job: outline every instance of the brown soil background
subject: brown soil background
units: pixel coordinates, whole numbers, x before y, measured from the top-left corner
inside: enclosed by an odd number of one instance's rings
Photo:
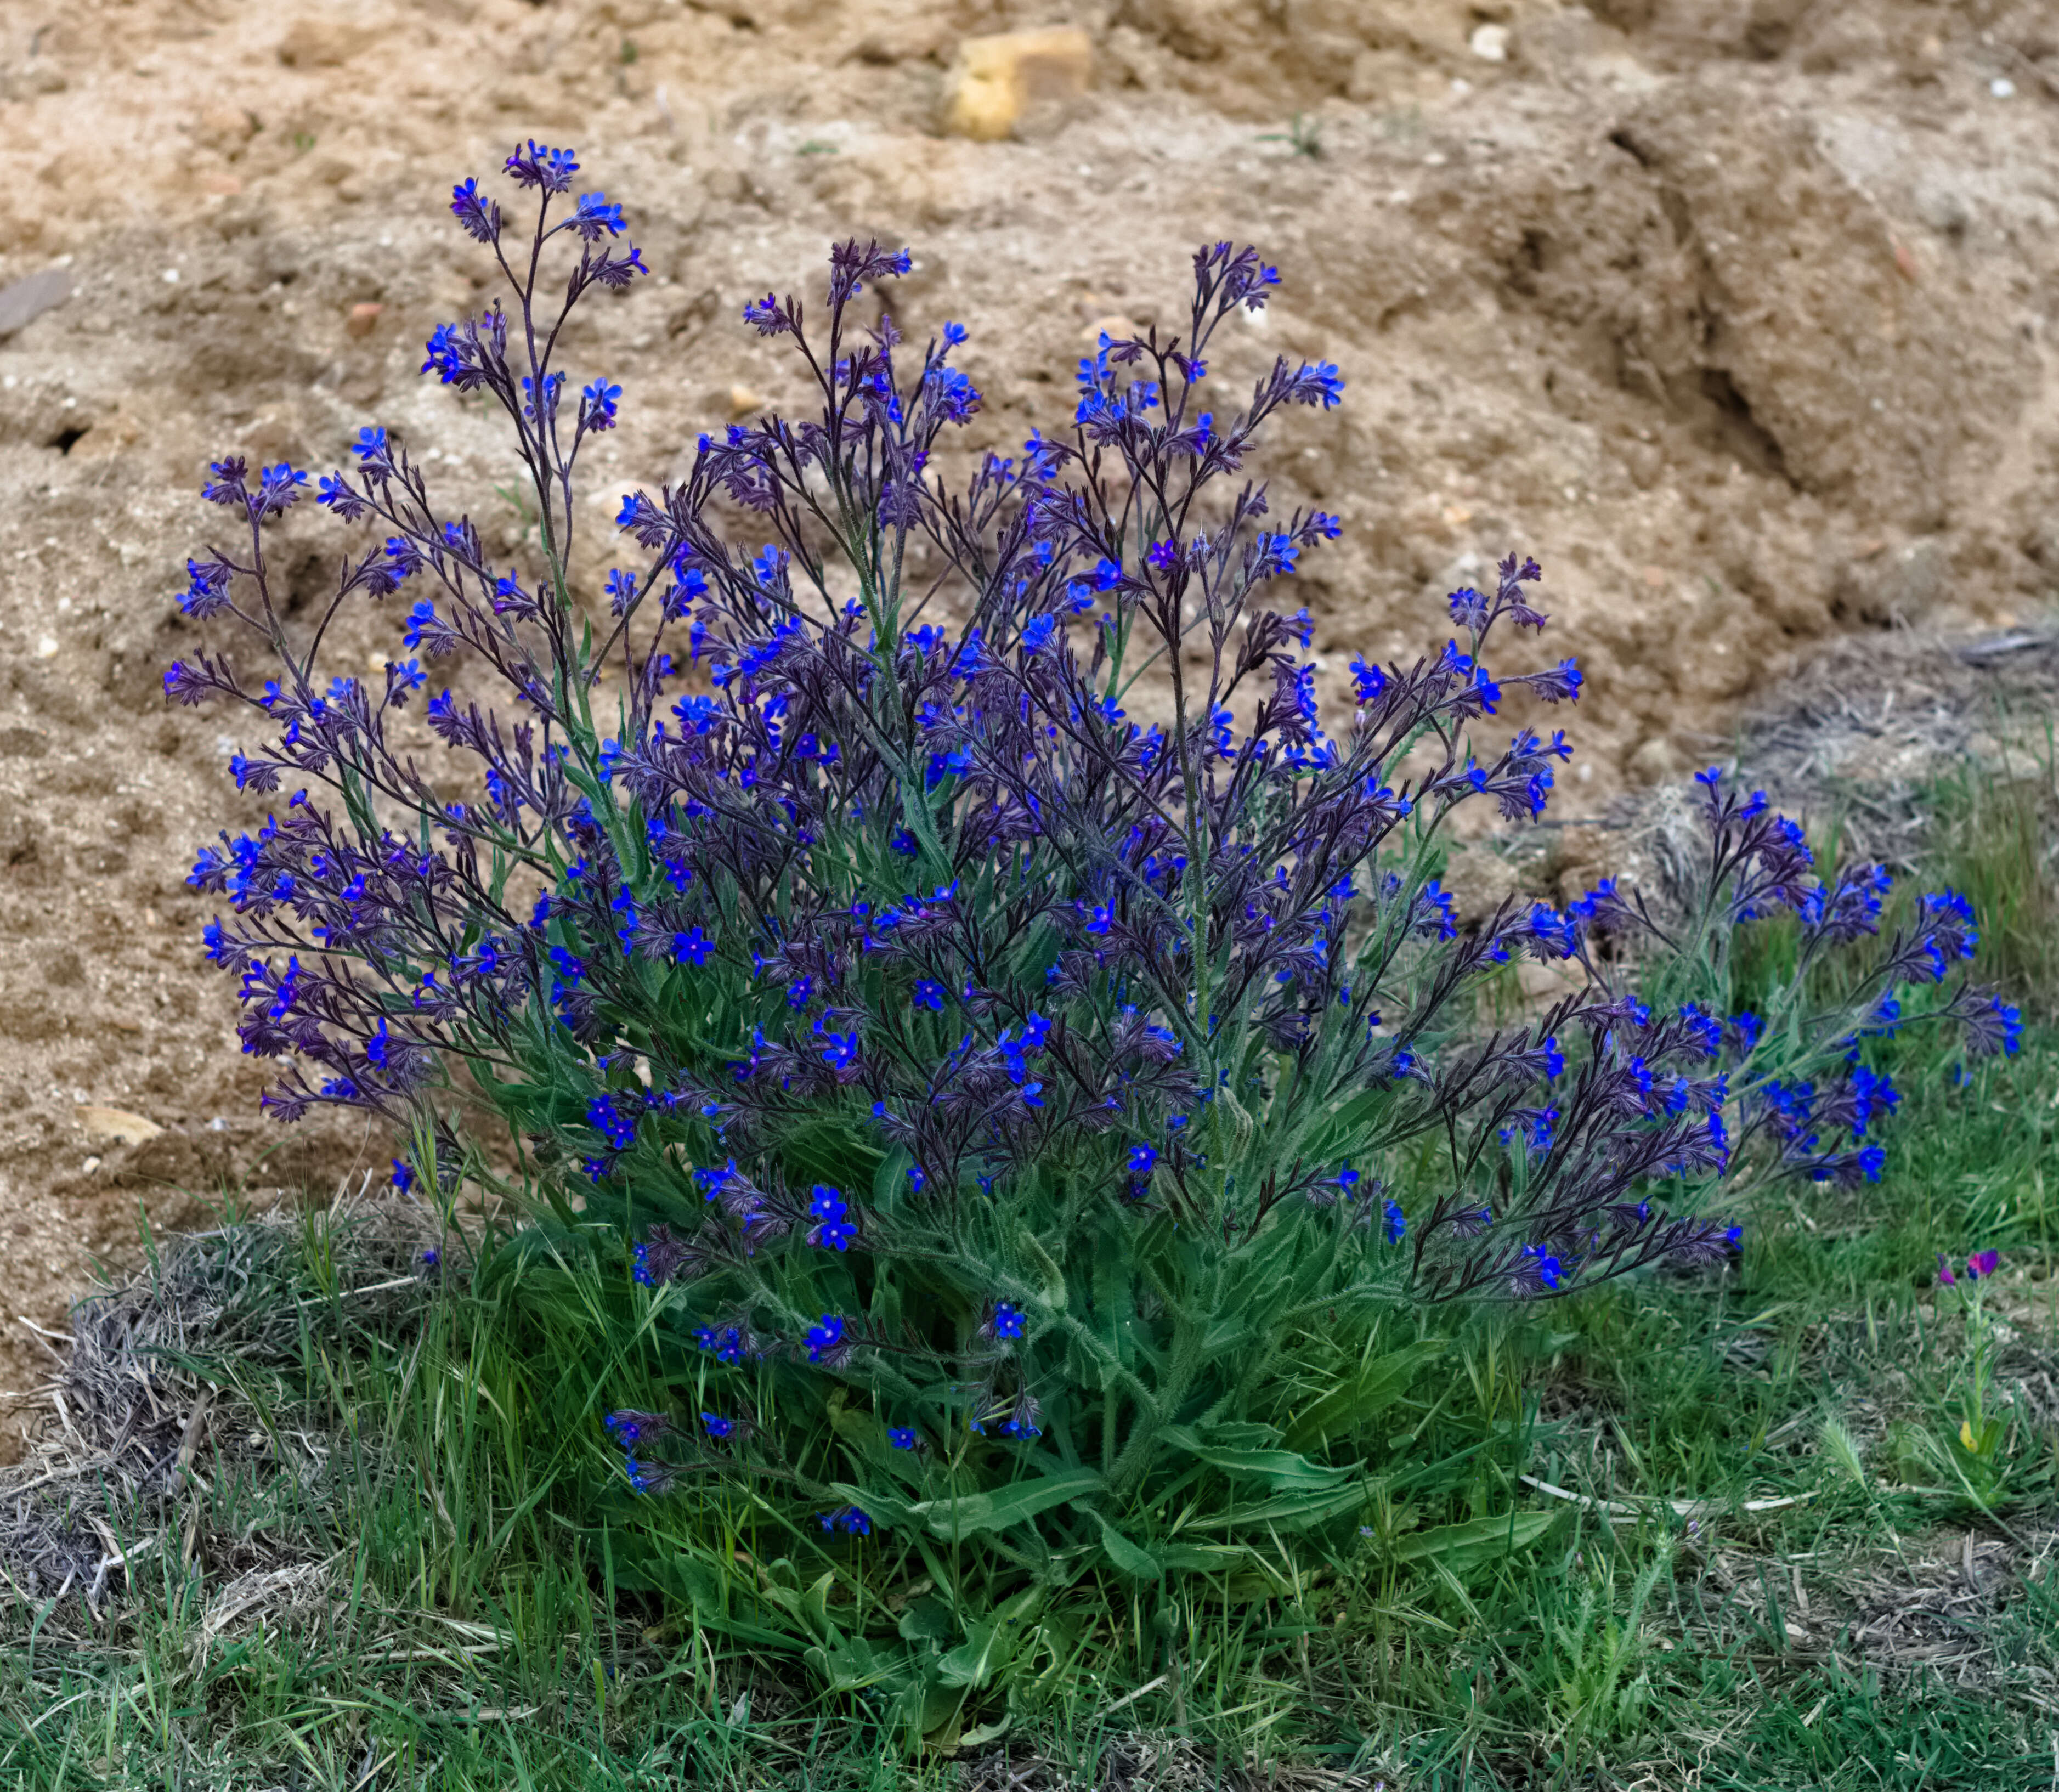
[[[1558,645],[1590,673],[1565,811],[1583,814],[1720,749],[1742,705],[1832,636],[1906,626],[2011,625],[2046,611],[2059,587],[2059,24],[2049,5],[1810,0],[1135,0],[1070,8],[866,0],[426,0],[413,6],[195,0],[0,0],[0,285],[62,265],[72,297],[0,343],[0,1386],[26,1387],[37,1350],[16,1314],[54,1324],[95,1252],[133,1253],[137,1205],[177,1225],[225,1181],[264,1191],[384,1158],[376,1139],[261,1126],[225,980],[203,975],[185,871],[195,842],[247,817],[221,767],[241,723],[163,707],[160,668],[195,639],[176,607],[181,563],[214,521],[195,495],[205,459],[225,449],[325,467],[367,420],[397,429],[505,552],[516,536],[497,433],[413,370],[431,326],[478,301],[481,259],[443,209],[451,181],[491,173],[520,136],[577,145],[589,180],[628,205],[655,277],[583,327],[573,365],[621,379],[628,404],[599,500],[675,471],[699,429],[794,390],[736,313],[751,293],[813,287],[827,241],[852,232],[913,245],[919,265],[890,301],[911,329],[968,321],[986,440],[1010,445],[1066,415],[1072,364],[1101,321],[1171,321],[1195,242],[1253,240],[1288,277],[1276,307],[1223,356],[1233,380],[1276,352],[1333,357],[1350,382],[1341,411],[1298,418],[1275,445],[1276,491],[1340,513],[1347,533],[1303,580],[1324,655],[1410,654],[1436,639],[1440,595],[1517,546],[1545,562]],[[1057,22],[1085,26],[1096,46],[1093,90],[997,144],[946,137],[937,124],[961,38]],[[288,536],[295,588],[313,596],[340,544],[312,517]],[[162,1130],[137,1145],[86,1131],[82,1104],[138,1113]],[[349,651],[399,651],[391,615],[363,618]],[[1503,61],[1474,53],[1482,24],[1504,28]],[[1296,113],[1320,154],[1282,140]]]

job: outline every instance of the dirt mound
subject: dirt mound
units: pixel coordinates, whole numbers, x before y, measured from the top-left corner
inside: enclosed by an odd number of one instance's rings
[[[1072,9],[886,0],[459,0],[265,9],[245,0],[23,0],[0,23],[0,287],[62,269],[0,315],[0,1313],[54,1320],[89,1248],[126,1240],[139,1198],[241,1176],[267,1188],[384,1154],[363,1133],[270,1133],[256,1121],[224,983],[200,976],[190,850],[240,808],[221,763],[249,735],[235,717],[163,712],[157,669],[195,638],[173,596],[209,521],[193,494],[205,460],[225,449],[323,465],[371,420],[404,435],[501,552],[520,536],[499,434],[414,371],[429,329],[476,301],[484,268],[442,211],[445,182],[491,170],[519,136],[576,142],[588,173],[635,215],[655,277],[583,328],[573,360],[623,381],[629,408],[603,471],[622,484],[673,473],[699,429],[795,391],[736,313],[747,295],[812,285],[827,240],[854,231],[912,243],[918,267],[891,301],[911,326],[970,323],[983,440],[1008,447],[1062,415],[1073,360],[1105,322],[1169,321],[1196,241],[1255,240],[1288,277],[1280,305],[1220,357],[1229,387],[1279,352],[1334,358],[1350,382],[1341,411],[1297,417],[1275,452],[1281,496],[1337,511],[1347,532],[1305,580],[1327,659],[1414,651],[1435,637],[1440,595],[1517,546],[1545,562],[1561,640],[1591,673],[1568,814],[1697,763],[1749,696],[1830,635],[1906,624],[2028,623],[2059,586],[2059,392],[2046,368],[2059,255],[2059,66],[2045,8],[1725,0],[1448,5],[1439,0],[1136,0]],[[974,142],[942,134],[962,38],[1063,22],[1085,28],[1094,53],[1089,91],[1024,113],[1014,141]],[[293,591],[311,598],[341,544],[314,519],[293,532]],[[396,617],[366,614],[345,644],[354,655],[397,647]],[[144,1125],[82,1124],[85,1106],[121,1110]],[[597,505],[584,554],[602,564],[607,521]],[[26,1359],[0,1356],[0,1381],[21,1386]]]

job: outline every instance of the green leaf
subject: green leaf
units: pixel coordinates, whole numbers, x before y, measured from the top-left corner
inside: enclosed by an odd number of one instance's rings
[[[1154,1555],[1126,1537],[1112,1524],[1106,1516],[1097,1511],[1093,1514],[1101,1528],[1103,1548],[1111,1564],[1121,1573],[1138,1580],[1158,1580],[1163,1578],[1164,1568]]]
[[[919,1525],[924,1507],[914,1505],[893,1492],[880,1488],[866,1488],[841,1483],[830,1484],[830,1493],[844,1503],[858,1507],[874,1522],[892,1528],[906,1528]]]
[[[1525,1511],[1467,1521],[1403,1535],[1389,1547],[1396,1560],[1410,1561],[1433,1558],[1455,1571],[1463,1571],[1535,1543],[1563,1515],[1559,1511]]]
[[[707,1563],[682,1555],[671,1564],[675,1586],[684,1591],[699,1622],[707,1629],[751,1647],[791,1651],[801,1647],[803,1639],[790,1631],[772,1628],[752,1619],[775,1618],[750,1591],[733,1580],[725,1587],[723,1577]]]
[[[1036,1266],[1042,1279],[1041,1296],[1045,1306],[1053,1312],[1062,1312],[1067,1304],[1068,1292],[1062,1270],[1032,1231],[1025,1229],[1019,1239],[1022,1248]]]
[[[1032,1622],[1044,1599],[1044,1588],[1033,1587],[1005,1603],[990,1618],[967,1626],[966,1641],[944,1655],[937,1669],[942,1685],[978,1689],[984,1688],[1007,1663],[1034,1627]]]
[[[800,1598],[798,1613],[817,1639],[828,1641],[833,1646],[841,1640],[840,1634],[829,1619],[827,1609],[828,1597],[836,1582],[834,1571],[824,1573]]]
[[[1084,1469],[1023,1480],[995,1490],[915,1504],[906,1508],[910,1518],[925,1522],[933,1535],[943,1538],[968,1535],[986,1531],[998,1531],[1024,1522],[1050,1508],[1101,1489],[1103,1479],[1098,1473]]]
[[[901,1615],[898,1627],[900,1635],[909,1642],[942,1642],[957,1635],[958,1625],[946,1603],[930,1595],[911,1599]]]
[[[1444,1351],[1443,1340],[1424,1340],[1360,1365],[1349,1377],[1300,1412],[1288,1426],[1284,1440],[1288,1449],[1302,1450],[1320,1447],[1332,1439],[1351,1436],[1404,1394],[1420,1369]]]
[[[1363,1480],[1354,1480],[1351,1484],[1330,1491],[1284,1494],[1257,1504],[1233,1507],[1216,1514],[1201,1516],[1193,1521],[1210,1529],[1244,1530],[1248,1528],[1303,1529],[1340,1517],[1362,1506],[1367,1497]]]
[[[829,1649],[814,1646],[806,1651],[803,1660],[832,1692],[852,1692],[880,1682],[890,1678],[890,1665],[882,1663],[870,1645],[862,1639],[854,1639]]]
[[[1333,1490],[1356,1473],[1359,1466],[1334,1467],[1314,1463],[1290,1451],[1232,1448],[1201,1440],[1189,1427],[1169,1427],[1161,1434],[1166,1442],[1202,1462],[1231,1475],[1268,1480],[1276,1492]]]
[[[938,1667],[942,1685],[952,1687],[978,1689],[985,1686],[998,1664],[995,1656],[1003,1645],[998,1626],[990,1620],[970,1625],[966,1641],[944,1655]]]
[[[1242,1546],[1230,1544],[1175,1544],[1160,1547],[1156,1555],[1166,1570],[1192,1571],[1220,1575],[1241,1571],[1252,1564],[1252,1552]]]
[[[1392,1089],[1377,1085],[1342,1102],[1314,1133],[1309,1149],[1316,1160],[1325,1161],[1339,1156],[1350,1157],[1361,1129],[1384,1108],[1392,1105],[1396,1097]]]

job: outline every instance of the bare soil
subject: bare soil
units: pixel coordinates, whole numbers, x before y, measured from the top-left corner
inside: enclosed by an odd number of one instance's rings
[[[491,172],[519,137],[575,143],[591,179],[630,207],[655,277],[583,327],[575,362],[622,380],[630,399],[584,554],[599,565],[615,493],[677,471],[699,430],[796,390],[737,315],[748,295],[812,286],[828,241],[854,232],[912,244],[918,265],[890,301],[908,327],[970,323],[984,440],[1006,447],[1063,417],[1072,362],[1105,322],[1171,322],[1197,241],[1255,240],[1288,277],[1280,302],[1222,358],[1231,386],[1276,352],[1334,358],[1350,382],[1342,410],[1297,418],[1274,452],[1281,500],[1321,503],[1347,525],[1304,581],[1323,655],[1412,654],[1435,637],[1440,595],[1517,547],[1546,563],[1558,645],[1589,671],[1566,813],[1589,814],[1721,748],[1742,708],[1833,638],[1894,628],[2031,625],[2059,589],[2059,385],[2050,364],[2059,280],[2059,30],[2046,4],[1831,0],[1136,0],[1069,7],[868,0],[452,0],[266,7],[243,0],[0,0],[0,287],[62,268],[70,296],[0,340],[0,1312],[56,1324],[93,1252],[131,1250],[138,1203],[172,1225],[226,1181],[262,1193],[384,1157],[376,1139],[261,1125],[225,982],[203,975],[185,871],[195,842],[248,817],[221,768],[242,723],[163,707],[159,671],[196,638],[177,609],[181,562],[215,522],[195,496],[205,460],[225,450],[322,467],[369,420],[399,431],[504,551],[520,533],[489,420],[413,376],[429,329],[481,299],[482,261],[443,210],[451,181]],[[962,38],[1058,21],[1086,26],[1096,46],[1093,90],[994,144],[946,137],[938,125]],[[290,533],[293,588],[312,598],[341,545],[313,518]],[[0,1386],[35,1374],[28,1329],[9,1324]],[[396,616],[364,616],[350,651],[396,649]]]

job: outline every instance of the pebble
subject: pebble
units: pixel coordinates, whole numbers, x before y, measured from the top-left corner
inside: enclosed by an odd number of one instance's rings
[[[978,141],[998,141],[1016,135],[1031,112],[1047,109],[1084,95],[1093,73],[1093,45],[1088,33],[1078,27],[1062,26],[966,38],[959,43],[956,74],[946,110],[945,126],[950,133]]]
[[[348,61],[374,38],[377,34],[355,19],[323,18],[304,13],[295,19],[281,41],[277,50],[279,60],[287,66],[302,70],[337,67]]]
[[[144,1116],[117,1108],[88,1104],[78,1106],[74,1116],[88,1133],[96,1137],[111,1138],[129,1144],[139,1144],[159,1135],[164,1129]]]
[[[2014,83],[2007,78],[1997,77],[1990,82],[1989,90],[1993,97],[1998,99],[2007,99],[2014,96],[2017,90]]]
[[[68,271],[58,267],[18,280],[0,289],[0,340],[8,336],[46,311],[63,302],[73,291],[73,278]]]
[[[1481,25],[1472,32],[1469,40],[1469,49],[1475,57],[1489,62],[1499,63],[1507,61],[1509,40],[1508,29],[1504,26],[1489,23]]]

